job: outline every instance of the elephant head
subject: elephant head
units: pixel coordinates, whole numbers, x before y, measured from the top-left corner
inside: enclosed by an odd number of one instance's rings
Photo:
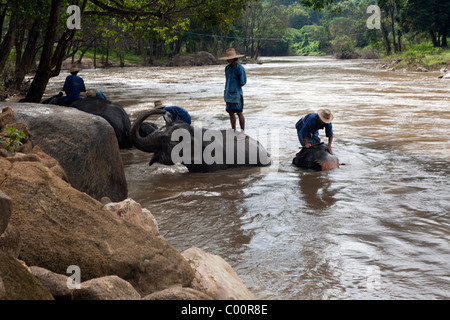
[[[130,134],[133,145],[138,149],[145,152],[154,154],[149,164],[150,165],[157,162],[167,165],[172,165],[174,164],[171,158],[171,152],[176,143],[171,141],[170,138],[176,129],[189,129],[190,126],[186,123],[182,122],[175,122],[160,128],[158,128],[154,123],[143,122],[152,115],[161,115],[165,114],[165,111],[161,109],[154,109],[145,112],[140,115],[133,124],[131,128],[131,134]]]
[[[63,92],[58,93],[60,94],[51,97],[41,102],[43,104],[61,105],[60,106],[64,105],[64,101],[65,97],[63,93]]]
[[[339,168],[339,159],[334,155],[330,154],[323,143],[307,148],[303,148],[296,156],[293,160],[293,164],[298,167],[307,169],[311,169],[317,171],[325,171],[334,169]]]
[[[172,166],[174,162],[181,163],[187,167],[190,172],[209,172],[231,168],[244,167],[267,166],[271,164],[270,158],[262,145],[257,141],[247,136],[241,141],[236,141],[234,133],[230,135],[230,130],[219,130],[201,129],[195,128],[185,122],[177,121],[170,123],[145,136],[141,133],[141,126],[145,125],[144,121],[151,115],[163,115],[166,111],[159,109],[155,109],[145,112],[138,117],[131,127],[131,139],[135,147],[142,151],[154,154],[150,161],[150,165],[156,162]],[[178,160],[174,160],[174,154]]]

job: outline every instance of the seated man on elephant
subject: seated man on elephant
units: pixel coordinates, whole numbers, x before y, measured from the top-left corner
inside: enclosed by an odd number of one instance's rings
[[[177,121],[183,121],[189,124],[191,124],[191,118],[188,112],[184,109],[180,107],[176,106],[171,106],[167,107],[162,105],[162,102],[158,100],[158,101],[155,102],[155,109],[161,109],[167,112],[163,115],[165,122],[169,123]]]
[[[86,94],[86,95],[87,98],[92,97],[96,97],[103,98],[101,99],[107,100],[106,96],[101,91],[94,89],[89,89]]]
[[[80,92],[86,92],[86,88],[84,82],[82,78],[77,75],[80,70],[77,65],[73,65],[69,71],[72,74],[66,78],[63,88],[63,91],[67,94],[63,101],[63,105],[68,106],[73,102],[81,99]]]
[[[334,117],[329,109],[323,109],[318,111],[318,113],[311,113],[303,117],[296,123],[296,127],[299,141],[304,148],[309,148],[313,145],[321,142],[318,130],[325,128],[326,136],[329,140],[326,148],[330,154],[333,154],[331,146],[333,139],[332,121]]]

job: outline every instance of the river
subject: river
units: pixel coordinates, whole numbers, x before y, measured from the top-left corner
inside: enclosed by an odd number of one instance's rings
[[[326,57],[266,57],[261,64],[245,64],[248,82],[244,89],[247,134],[254,135],[266,145],[275,163],[270,168],[226,171],[207,174],[186,173],[179,166],[155,169],[148,167],[149,155],[137,150],[122,151],[129,188],[129,196],[151,211],[157,220],[162,235],[178,250],[196,247],[224,258],[258,299],[288,300],[311,299],[450,299],[450,80],[438,79],[439,73],[424,73],[401,71],[391,72],[375,69],[376,62],[368,60],[336,60]],[[222,98],[224,85],[224,66],[166,68],[162,67],[84,70],[80,73],[88,87],[102,90],[109,99],[123,106],[133,119],[140,110],[152,108],[154,100],[162,100],[165,105],[179,105],[189,110],[196,126],[226,129],[230,126]],[[326,172],[309,172],[293,167],[291,162],[299,147],[294,125],[301,116],[328,107],[335,114],[333,150],[343,165],[337,170]],[[59,92],[66,73],[50,81],[47,94]]]

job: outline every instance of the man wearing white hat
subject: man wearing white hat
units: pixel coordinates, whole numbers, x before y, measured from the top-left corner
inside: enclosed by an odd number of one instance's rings
[[[67,94],[64,100],[64,104],[67,105],[77,100],[81,99],[80,92],[86,92],[86,88],[83,79],[77,75],[80,70],[77,65],[72,65],[69,71],[72,74],[66,78],[63,88],[63,91]]]
[[[333,154],[331,146],[332,144],[333,138],[332,121],[334,117],[332,113],[329,109],[323,109],[315,113],[311,113],[303,117],[296,123],[296,127],[298,135],[298,138],[302,146],[306,148],[310,148],[313,144],[317,144],[321,142],[318,130],[325,129],[326,135],[329,141],[328,142],[327,149],[331,155]]]
[[[225,69],[226,83],[224,93],[224,99],[226,103],[226,111],[229,113],[232,130],[236,130],[236,113],[238,117],[241,130],[241,135],[245,137],[244,133],[245,127],[245,119],[243,114],[244,100],[242,87],[247,83],[246,73],[244,67],[238,63],[238,58],[246,56],[237,54],[234,48],[231,48],[226,51],[226,56],[219,58],[219,60],[227,60],[228,64]]]
[[[189,113],[184,109],[180,107],[176,106],[167,106],[169,107],[164,106],[160,100],[154,101],[155,109],[161,109],[167,112],[163,115],[163,117],[166,122],[167,123],[171,123],[177,121],[183,121],[189,124],[191,124],[191,118]]]

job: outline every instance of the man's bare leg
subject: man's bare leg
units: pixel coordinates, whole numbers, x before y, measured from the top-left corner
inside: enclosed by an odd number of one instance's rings
[[[232,129],[235,131],[236,129],[236,118],[234,113],[233,112],[229,112],[230,117],[230,121]]]

